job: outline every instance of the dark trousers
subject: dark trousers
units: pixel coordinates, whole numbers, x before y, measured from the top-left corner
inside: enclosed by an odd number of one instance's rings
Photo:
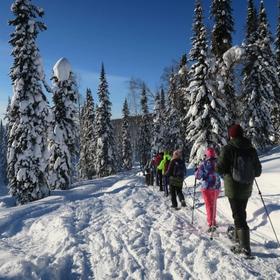
[[[153,173],[148,173],[145,175],[146,185],[149,186],[153,186],[154,176],[153,178]]]
[[[166,196],[168,196],[168,192],[169,178],[168,176],[163,176],[163,179],[164,183],[163,181],[164,189]]]
[[[163,189],[162,182],[163,184],[162,179],[163,179],[162,176],[163,178],[162,173],[161,171],[157,171],[157,184],[160,188],[160,191],[163,191]]]
[[[170,190],[172,206],[175,207],[176,207],[178,206],[177,201],[177,195],[179,199],[182,202],[184,200],[184,196],[182,190],[182,186],[180,187],[170,185]]]
[[[232,212],[232,215],[234,220],[235,228],[238,229],[249,229],[249,228],[246,221],[247,216],[246,215],[246,209],[248,201],[248,199],[230,199],[229,197],[229,201]]]

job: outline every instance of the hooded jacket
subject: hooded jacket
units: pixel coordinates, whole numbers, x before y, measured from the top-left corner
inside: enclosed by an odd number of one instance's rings
[[[195,174],[196,179],[201,180],[202,180],[201,188],[204,189],[215,189],[219,190],[221,187],[220,177],[219,176],[216,172],[215,168],[217,160],[214,158],[206,158],[201,164],[198,168]]]
[[[164,173],[166,169],[166,165],[169,161],[170,163],[171,158],[170,154],[166,152],[165,152],[162,160],[157,168],[157,169],[161,171],[164,176]]]
[[[255,175],[256,177],[260,176],[262,169],[256,150],[253,147],[251,143],[248,139],[243,137],[238,137],[240,138],[235,138],[231,139],[227,145],[223,148],[218,159],[218,162],[216,167],[216,171],[220,174],[224,176],[224,181],[225,195],[232,199],[247,199],[251,196],[253,183],[249,184],[242,184],[237,182],[233,180],[232,175],[232,170],[233,166],[234,156],[236,149],[241,150],[246,150],[246,152],[251,152],[253,160],[253,164],[255,171]]]

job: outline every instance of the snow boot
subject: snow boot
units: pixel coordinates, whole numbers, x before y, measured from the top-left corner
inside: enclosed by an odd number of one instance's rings
[[[235,243],[239,243],[239,239],[238,235],[237,230],[235,227],[234,230],[233,240]]]
[[[250,242],[250,234],[249,229],[238,229],[237,231],[237,235],[242,252],[240,253],[244,253],[246,256],[250,256],[251,255]]]
[[[237,229],[232,225],[230,225],[229,227],[228,225],[227,234],[228,238],[233,242],[239,244],[239,241],[237,233]]]
[[[251,255],[250,242],[250,234],[249,229],[238,229],[236,230],[237,234],[237,237],[239,241],[239,244],[232,247],[231,250],[234,253],[239,254],[243,254],[247,257],[250,257]]]
[[[217,226],[209,226],[208,230],[207,231],[208,233],[215,232],[217,228]]]

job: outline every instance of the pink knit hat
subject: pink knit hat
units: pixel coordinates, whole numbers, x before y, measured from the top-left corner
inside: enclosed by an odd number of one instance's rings
[[[214,149],[210,147],[208,149],[207,147],[205,154],[207,158],[215,158],[216,157],[216,153]]]

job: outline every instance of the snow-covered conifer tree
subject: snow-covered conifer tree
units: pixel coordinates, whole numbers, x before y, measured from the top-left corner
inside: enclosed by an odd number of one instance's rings
[[[212,0],[211,11],[211,17],[214,22],[214,26],[212,32],[212,44],[211,49],[213,53],[216,60],[216,67],[218,72],[222,68],[221,64],[223,63],[223,54],[227,51],[232,47],[232,33],[234,30],[234,23],[232,15],[232,5],[231,0]],[[228,123],[230,124],[235,122],[237,118],[236,105],[236,98],[234,86],[234,74],[233,69],[228,69],[224,76],[225,78],[223,82],[223,90],[224,102],[228,108],[227,113]]]
[[[276,33],[275,46],[275,50],[276,58],[279,66],[280,64],[280,0],[278,2],[278,20]]]
[[[246,27],[246,43],[249,44],[254,43],[257,39],[258,22],[258,18],[257,11],[254,5],[254,1],[252,0],[248,0],[247,14]]]
[[[114,174],[116,171],[116,159],[114,147],[115,143],[113,135],[113,131],[111,121],[111,103],[109,99],[109,95],[108,86],[105,74],[104,66],[102,63],[99,88],[98,92],[99,102],[96,113],[96,142],[97,140],[96,149],[96,154],[95,167],[97,176],[102,177],[108,176]]]
[[[47,185],[46,175],[47,159],[47,142],[46,144],[49,112],[48,104],[42,88],[42,81],[45,77],[44,75],[40,56],[36,41],[38,34],[47,28],[42,22],[36,19],[43,16],[43,10],[31,4],[30,0],[16,0],[12,6],[12,12],[16,17],[8,23],[16,29],[11,35],[10,43],[13,48],[12,54],[14,59],[10,74],[13,86],[13,95],[8,115],[9,125],[8,150],[8,169],[9,189],[11,194],[16,197],[17,203],[22,204],[42,198],[50,194]]]
[[[165,103],[163,107],[161,96],[162,95],[158,92],[155,96],[155,101],[153,119],[152,140],[152,151],[155,153],[159,152],[164,150],[164,133],[165,129],[164,124],[165,114]]]
[[[212,0],[211,11],[211,17],[214,22],[214,26],[212,32],[212,44],[211,48],[214,55],[218,58],[222,58],[222,56],[232,45],[232,33],[234,30],[234,24],[232,15],[232,11],[231,0]]]
[[[142,112],[140,126],[140,133],[139,137],[140,137],[139,141],[140,159],[140,164],[142,168],[145,166],[150,159],[151,155],[151,132],[150,117],[148,109],[148,103],[146,90],[146,86],[143,84],[142,92],[141,97],[141,108]]]
[[[91,179],[95,174],[95,150],[96,146],[95,133],[95,111],[93,97],[90,89],[87,89],[86,96],[86,101],[82,109],[81,115],[80,140],[80,154],[79,171],[81,179]]]
[[[169,85],[168,98],[168,102],[165,113],[165,120],[164,124],[165,130],[164,137],[165,149],[171,152],[177,149],[184,149],[184,144],[182,132],[182,120],[180,108],[181,108],[180,103],[184,103],[179,94],[177,84],[177,80],[175,74],[172,74],[170,78]]]
[[[2,183],[3,184],[6,185],[8,181],[7,178],[7,130],[2,121],[1,119],[0,124],[0,187]]]
[[[243,85],[243,104],[242,123],[245,128],[245,130],[252,140],[253,144],[259,149],[263,149],[272,144],[275,137],[275,132],[272,121],[272,112],[276,99],[279,94],[279,81],[277,73],[277,63],[271,48],[271,36],[268,25],[266,13],[263,1],[261,0],[258,21],[257,40],[253,43],[247,44],[246,49],[247,63],[245,67]]]
[[[75,79],[70,64],[66,58],[61,58],[55,65],[53,69],[53,81],[54,85],[53,92],[53,121],[50,134],[49,145],[50,156],[49,161],[48,184],[51,189],[68,189],[73,181],[74,167],[74,159],[77,153],[78,126],[77,125],[77,101],[78,93]]]
[[[187,58],[186,54],[184,54],[181,59],[180,66],[180,68],[177,75],[178,83],[178,91],[179,99],[178,97],[179,104],[178,108],[180,115],[181,125],[180,130],[181,128],[181,135],[185,137],[186,130],[187,124],[186,113],[188,112],[190,105],[188,94],[189,94],[187,90],[189,83],[189,71],[187,67]],[[189,153],[190,148],[184,140],[184,144],[183,153],[186,157]]]
[[[276,139],[274,140],[278,143],[280,143],[280,99],[278,95],[276,101],[272,114],[272,120],[276,134]],[[278,65],[277,66],[278,79],[280,79],[280,1],[278,1],[278,21],[276,34],[275,45],[275,52],[276,60]]]
[[[185,98],[186,90],[189,81],[188,80],[188,75],[187,62],[187,58],[186,54],[184,54],[181,59],[180,66],[180,68],[178,72],[178,84],[181,97],[182,98],[184,99]]]
[[[186,139],[187,143],[193,143],[189,161],[195,164],[204,158],[205,149],[209,146],[218,148],[226,143],[226,124],[224,119],[225,113],[225,106],[219,95],[218,87],[216,77],[211,77],[211,71],[207,57],[208,50],[205,27],[203,23],[203,17],[201,3],[197,0],[195,8],[195,17],[193,27],[194,34],[192,38],[192,48],[190,52],[190,58],[193,63],[191,67],[189,85],[187,90],[189,93],[190,107],[186,117],[188,120],[188,125],[186,131]]]
[[[164,89],[161,89],[160,94],[160,109],[163,113],[165,111],[166,107],[166,101]]]
[[[132,155],[131,138],[129,134],[129,110],[128,106],[127,99],[125,99],[122,112],[123,112],[122,127],[122,167],[126,170],[131,170],[132,168]]]

